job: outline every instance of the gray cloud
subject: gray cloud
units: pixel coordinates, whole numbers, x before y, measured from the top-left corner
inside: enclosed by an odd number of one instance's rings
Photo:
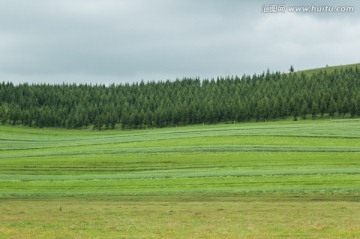
[[[343,64],[359,62],[356,52],[359,52],[360,23],[358,11],[353,13],[324,15],[325,14],[261,14],[261,6],[269,1],[246,3],[231,0],[225,1],[210,0],[206,1],[136,0],[56,0],[52,1],[38,0],[29,1],[21,0],[0,2],[0,81],[29,82],[71,82],[116,83],[142,80],[160,80],[180,78],[186,76],[213,77],[220,75],[248,74],[259,73],[266,69],[286,71],[291,63],[298,68],[318,67],[326,65]],[[325,2],[334,5],[350,5],[359,6],[353,1],[333,1]],[[305,1],[286,1],[286,4],[303,5]],[[310,0],[305,4],[312,4]],[[321,5],[318,1],[314,4]]]

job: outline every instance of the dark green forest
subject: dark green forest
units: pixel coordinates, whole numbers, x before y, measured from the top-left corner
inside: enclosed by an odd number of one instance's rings
[[[258,75],[240,77],[236,76],[205,80],[188,78],[172,81],[154,82],[112,85],[70,84],[55,85],[45,84],[22,84],[16,85],[9,82],[0,83],[0,120],[1,124],[22,125],[33,127],[52,127],[75,128],[92,127],[96,129],[112,129],[120,125],[124,129],[130,129],[197,124],[212,124],[222,122],[262,121],[292,117],[296,120],[306,118],[360,116],[360,71],[357,67],[338,70],[332,72],[320,71],[314,74],[294,73],[287,74],[278,72],[272,73],[268,71]]]

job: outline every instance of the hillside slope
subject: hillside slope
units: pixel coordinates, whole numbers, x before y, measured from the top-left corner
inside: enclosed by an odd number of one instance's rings
[[[351,68],[355,69],[356,67],[360,69],[360,63],[355,64],[342,65],[334,66],[329,66],[318,68],[303,70],[298,71],[298,73],[304,73],[308,75],[316,74],[320,72],[321,71],[326,71],[327,73],[331,73],[336,70],[340,71],[346,69]]]

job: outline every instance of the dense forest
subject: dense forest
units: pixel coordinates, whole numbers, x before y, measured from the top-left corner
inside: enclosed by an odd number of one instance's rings
[[[124,129],[172,126],[194,124],[211,124],[221,122],[261,121],[291,117],[295,120],[308,117],[329,117],[360,116],[360,68],[347,68],[340,70],[336,70],[330,73],[323,71],[310,75],[302,73],[272,73],[268,71],[259,75],[236,77],[229,77],[205,80],[186,78],[182,80],[112,85],[64,84],[60,85],[38,84],[21,84],[17,85],[7,82],[0,83],[0,120],[1,124],[22,125],[36,127],[56,127],[73,128],[92,127],[97,130],[114,128],[120,125]]]

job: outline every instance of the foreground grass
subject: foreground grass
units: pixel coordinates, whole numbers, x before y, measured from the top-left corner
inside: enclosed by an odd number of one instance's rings
[[[292,121],[208,126],[193,126],[150,130],[128,131],[107,131],[97,132],[86,130],[34,129],[16,127],[0,126],[0,238],[280,238],[353,238],[360,237],[359,221],[360,203],[360,120],[310,120],[297,122]]]
[[[356,238],[360,237],[360,202],[338,202],[258,201],[252,202],[239,200],[235,198],[216,198],[206,201],[182,201],[178,199],[138,199],[137,201],[118,198],[110,198],[99,200],[73,199],[20,200],[1,201],[0,208],[0,238],[7,238]]]

